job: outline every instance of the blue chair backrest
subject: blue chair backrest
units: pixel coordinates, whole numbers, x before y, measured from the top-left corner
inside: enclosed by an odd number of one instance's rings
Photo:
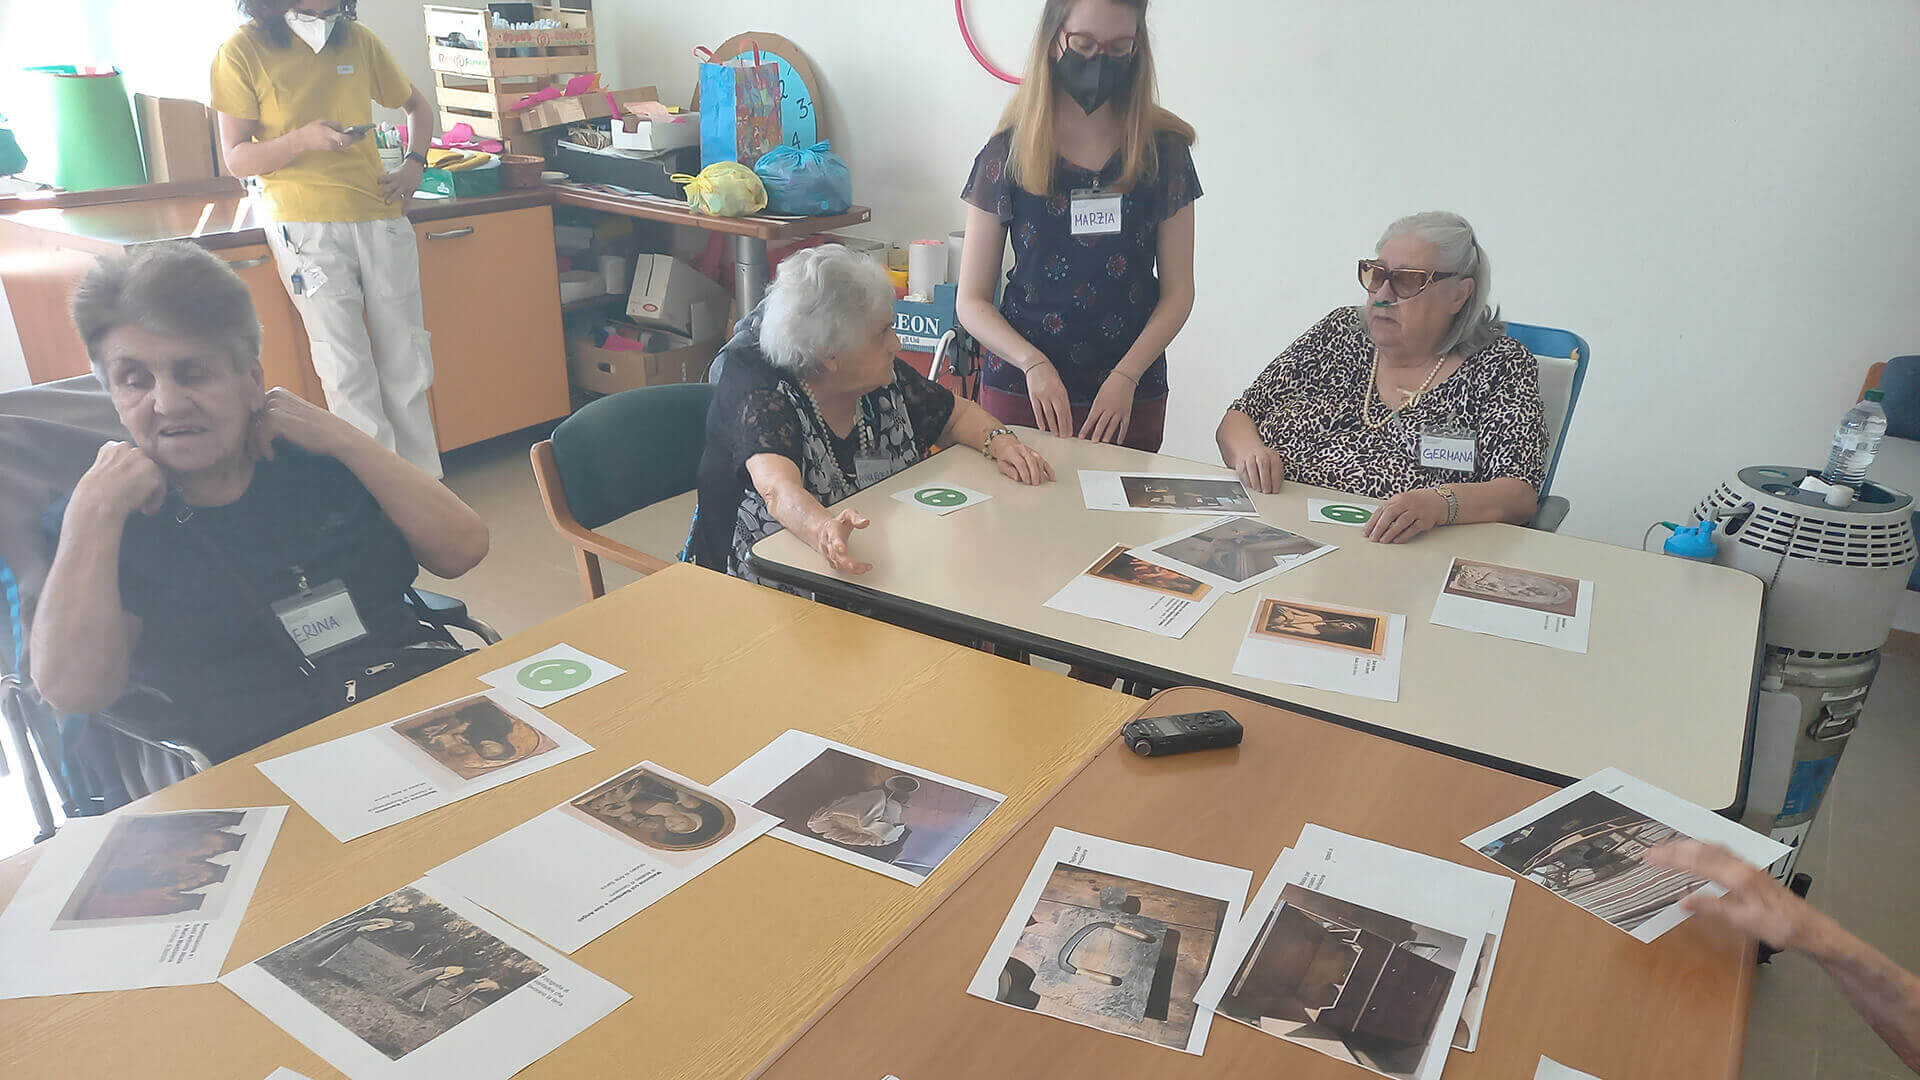
[[[1544,378],[1542,388],[1543,404],[1547,414],[1549,452],[1544,481],[1540,493],[1544,497],[1549,492],[1591,357],[1591,350],[1585,339],[1571,331],[1530,324],[1510,322],[1506,324],[1506,333],[1539,358],[1559,359],[1572,362],[1572,376],[1565,388],[1564,411],[1559,413],[1557,432],[1553,422],[1559,402]]]

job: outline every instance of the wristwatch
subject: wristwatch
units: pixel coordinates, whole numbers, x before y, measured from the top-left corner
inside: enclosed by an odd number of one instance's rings
[[[1432,489],[1444,498],[1447,508],[1446,518],[1442,524],[1451,525],[1456,522],[1459,506],[1456,495],[1450,485],[1440,485]]]
[[[403,161],[409,160],[419,162],[424,168],[428,163],[427,158],[421,153],[409,151],[404,157]]]

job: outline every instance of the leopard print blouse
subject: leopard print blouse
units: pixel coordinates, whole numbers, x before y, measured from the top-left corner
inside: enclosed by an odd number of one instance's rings
[[[1286,479],[1376,499],[1449,482],[1483,482],[1511,475],[1539,490],[1544,480],[1546,451],[1537,361],[1521,344],[1502,334],[1493,343],[1466,359],[1456,373],[1428,391],[1419,403],[1375,430],[1362,420],[1363,395],[1371,399],[1375,419],[1389,411],[1369,381],[1373,350],[1356,307],[1342,307],[1330,313],[1277,357],[1231,407],[1252,418],[1263,441],[1286,461]],[[1469,472],[1423,467],[1417,463],[1421,428],[1449,422],[1476,433],[1475,467]]]

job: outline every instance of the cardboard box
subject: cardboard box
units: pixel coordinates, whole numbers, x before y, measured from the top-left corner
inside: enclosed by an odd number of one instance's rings
[[[644,328],[662,330],[696,341],[707,341],[725,338],[728,297],[726,290],[685,263],[666,255],[639,256],[626,309],[628,317]]]
[[[608,92],[599,91],[542,102],[517,111],[515,115],[523,130],[530,131],[561,125],[609,117],[627,103],[659,100],[656,88],[649,86],[635,89]]]
[[[697,342],[678,335],[642,331],[636,327],[615,327],[616,337],[608,341],[612,348],[594,345],[592,338],[581,334],[569,338],[567,351],[570,382],[580,389],[604,395],[640,387],[704,381],[708,367],[723,343],[717,340]]]
[[[677,122],[659,118],[628,115],[614,123],[611,130],[612,144],[615,149],[657,151],[697,145],[700,137],[699,114],[684,113]]]
[[[134,93],[133,100],[149,183],[167,183],[211,178],[217,175],[215,129],[210,110],[201,102]]]

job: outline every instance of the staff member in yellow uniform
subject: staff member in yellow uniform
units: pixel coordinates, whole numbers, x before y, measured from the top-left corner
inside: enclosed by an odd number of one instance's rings
[[[281,277],[307,329],[314,363],[330,410],[435,478],[442,473],[427,395],[434,367],[423,317],[415,234],[403,214],[404,200],[418,188],[432,131],[432,109],[375,35],[355,21],[356,0],[239,0],[250,19],[218,50],[211,69],[212,106],[218,111],[222,147],[231,173],[259,177],[269,224],[266,235]],[[410,151],[399,169],[383,175],[376,148],[365,136],[373,102],[407,111]]]

